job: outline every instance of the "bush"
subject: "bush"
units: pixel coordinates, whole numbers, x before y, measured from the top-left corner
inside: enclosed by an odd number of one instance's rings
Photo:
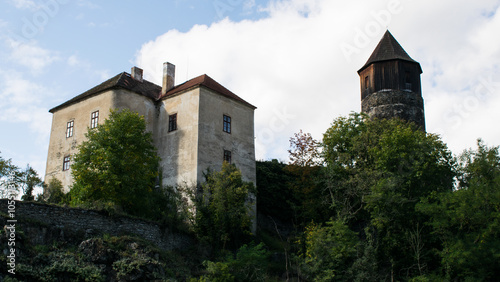
[[[224,261],[218,262],[206,261],[202,264],[206,267],[207,274],[201,277],[199,281],[265,281],[268,261],[269,253],[264,247],[263,243],[256,245],[252,244],[248,245],[243,245],[237,252],[235,258],[232,254],[227,256]]]

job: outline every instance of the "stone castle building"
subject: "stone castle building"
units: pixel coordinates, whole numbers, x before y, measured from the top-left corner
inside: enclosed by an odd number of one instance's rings
[[[202,75],[178,85],[174,85],[175,77],[175,66],[169,63],[163,63],[163,84],[160,86],[143,79],[143,70],[134,66],[130,74],[124,72],[49,110],[53,115],[45,177],[46,183],[52,178],[60,179],[67,193],[72,183],[71,168],[72,157],[77,151],[77,146],[84,140],[87,129],[96,127],[108,117],[111,109],[120,109],[127,108],[144,116],[147,124],[147,128],[153,135],[153,139],[160,159],[162,181],[163,185],[196,185],[203,182],[203,173],[206,169],[219,170],[224,160],[234,164],[242,171],[243,180],[256,183],[255,147],[254,142],[254,106],[245,101],[207,75]]]
[[[392,35],[388,30],[386,32],[365,64],[358,72],[360,79],[362,112],[367,114],[371,117],[382,118],[389,118],[398,117],[415,123],[425,131],[424,103],[421,92],[421,84],[420,75],[422,72],[421,65],[410,57]]]

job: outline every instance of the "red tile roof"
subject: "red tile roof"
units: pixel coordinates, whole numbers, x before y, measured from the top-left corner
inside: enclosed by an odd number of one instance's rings
[[[210,77],[205,74],[194,78],[181,84],[176,86],[158,99],[166,99],[174,95],[195,87],[203,86],[220,94],[227,97],[242,103],[247,106],[252,107],[250,108],[256,109],[256,107],[247,102],[223,86],[214,80]]]

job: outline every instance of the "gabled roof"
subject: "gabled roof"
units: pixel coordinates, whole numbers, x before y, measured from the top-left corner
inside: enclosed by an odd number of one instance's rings
[[[198,86],[203,86],[220,94],[227,97],[242,103],[256,110],[256,107],[247,102],[223,86],[214,80],[206,74],[200,76],[199,76],[192,79],[174,87],[174,88],[170,90],[164,95],[159,99],[166,99],[176,94]]]
[[[67,101],[49,110],[51,113],[62,108],[73,104],[85,99],[99,94],[105,91],[113,89],[125,89],[147,97],[155,101],[166,98],[197,86],[203,86],[231,99],[238,101],[254,109],[256,108],[211,78],[205,74],[192,79],[174,87],[165,94],[166,95],[161,96],[161,91],[162,87],[146,80],[141,82],[134,79],[127,72],[122,72],[114,77]]]
[[[126,89],[152,99],[156,100],[161,92],[161,87],[151,82],[144,80],[141,82],[136,80],[131,77],[131,75],[125,72],[123,72],[107,80],[102,83],[71,99],[49,110],[52,113],[57,110],[103,92],[112,89]]]
[[[396,60],[397,59],[407,61],[418,64],[418,62],[412,59],[406,52],[389,31],[387,30],[369,58],[362,68],[358,70],[358,74],[359,73],[371,64],[377,62],[392,60]]]

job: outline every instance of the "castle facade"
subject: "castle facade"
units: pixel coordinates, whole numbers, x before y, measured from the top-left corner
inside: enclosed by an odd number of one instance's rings
[[[163,64],[163,84],[160,86],[143,79],[143,70],[134,66],[130,74],[124,72],[49,110],[53,115],[46,169],[45,182],[55,177],[62,182],[65,192],[69,191],[72,183],[71,166],[72,157],[78,150],[77,146],[86,139],[85,134],[89,128],[95,128],[108,117],[111,109],[129,109],[145,117],[148,131],[152,132],[155,145],[160,159],[162,181],[163,185],[197,185],[203,182],[203,172],[208,169],[219,170],[224,161],[235,164],[242,172],[243,180],[256,183],[256,174],[254,132],[254,106],[245,101],[207,75],[202,75],[175,86],[175,65],[168,63]]]

